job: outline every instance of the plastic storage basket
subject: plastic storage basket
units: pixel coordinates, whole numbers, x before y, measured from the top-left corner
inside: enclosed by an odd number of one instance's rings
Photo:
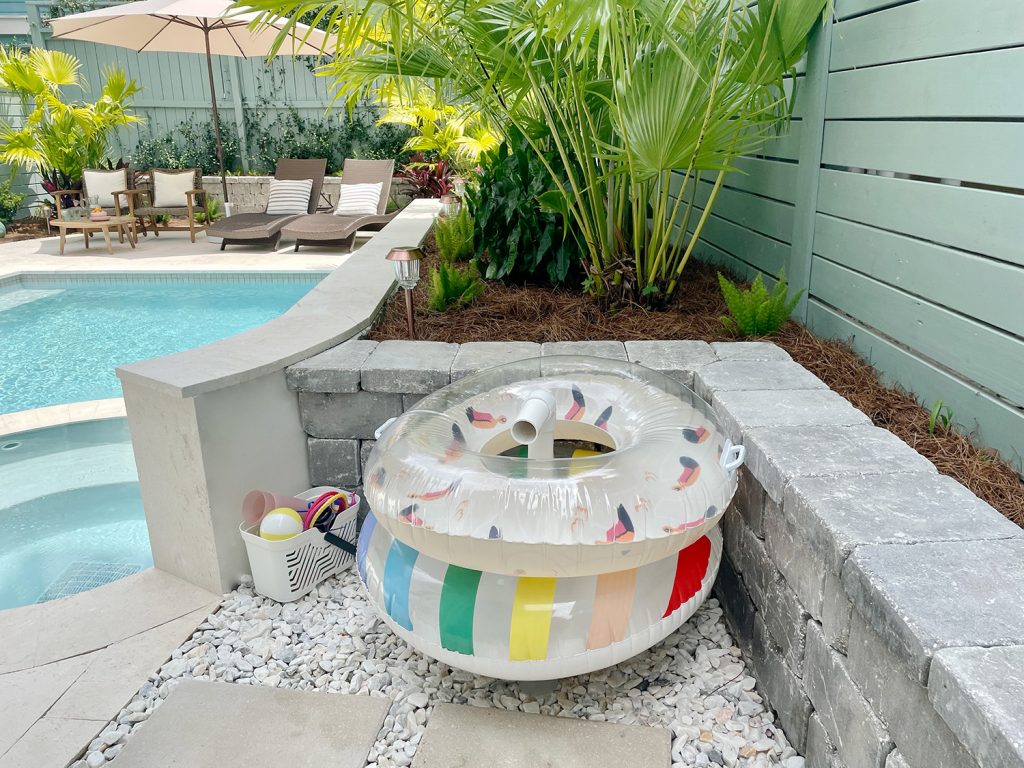
[[[290,602],[303,597],[324,580],[340,572],[353,563],[357,530],[357,512],[362,499],[356,494],[354,504],[337,516],[329,535],[313,528],[291,538],[279,541],[266,540],[259,536],[259,526],[240,525],[240,532],[246,547],[256,591],[265,596],[280,602]],[[323,493],[334,489],[326,487],[318,487],[297,495],[299,499],[313,500]],[[332,543],[330,539],[346,544]]]

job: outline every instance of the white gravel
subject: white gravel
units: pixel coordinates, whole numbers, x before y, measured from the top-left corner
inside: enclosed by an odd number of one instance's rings
[[[249,581],[227,596],[218,612],[210,616],[95,740],[74,768],[98,768],[120,752],[133,729],[146,720],[181,677],[222,681],[239,684],[391,697],[394,701],[366,765],[372,768],[409,767],[435,702],[445,702],[610,722],[663,726],[673,731],[672,768],[721,765],[727,766],[803,768],[804,763],[775,724],[724,625],[718,601],[711,599],[678,631],[648,651],[614,668],[560,681],[552,692],[531,694],[534,686],[479,677],[424,657],[390,632],[366,601],[355,573],[350,570],[296,603],[282,605],[255,594]]]

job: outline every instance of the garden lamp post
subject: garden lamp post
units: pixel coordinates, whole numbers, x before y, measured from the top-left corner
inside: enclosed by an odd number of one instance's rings
[[[416,340],[412,296],[412,291],[418,283],[420,275],[420,263],[424,253],[417,247],[398,247],[390,250],[386,257],[393,265],[398,285],[405,290],[405,298],[408,332],[410,340]]]

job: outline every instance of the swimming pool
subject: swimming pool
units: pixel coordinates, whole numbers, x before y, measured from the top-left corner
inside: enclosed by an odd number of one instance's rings
[[[126,420],[122,418],[62,425],[0,437],[0,610],[75,594],[153,566],[153,561]]]
[[[115,366],[194,348],[227,337],[269,321],[291,307],[325,276],[321,273],[214,273],[46,275],[22,275],[0,281],[0,414],[55,404],[122,396]]]

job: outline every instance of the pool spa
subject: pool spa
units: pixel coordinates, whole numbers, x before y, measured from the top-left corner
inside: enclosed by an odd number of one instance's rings
[[[61,425],[0,437],[0,610],[72,595],[149,568],[153,562],[126,419],[120,418]]]
[[[58,404],[122,396],[115,370],[116,366],[194,348],[258,326],[282,314],[311,290],[325,275],[319,272],[291,272],[287,273],[25,274],[0,280],[0,414]]]

